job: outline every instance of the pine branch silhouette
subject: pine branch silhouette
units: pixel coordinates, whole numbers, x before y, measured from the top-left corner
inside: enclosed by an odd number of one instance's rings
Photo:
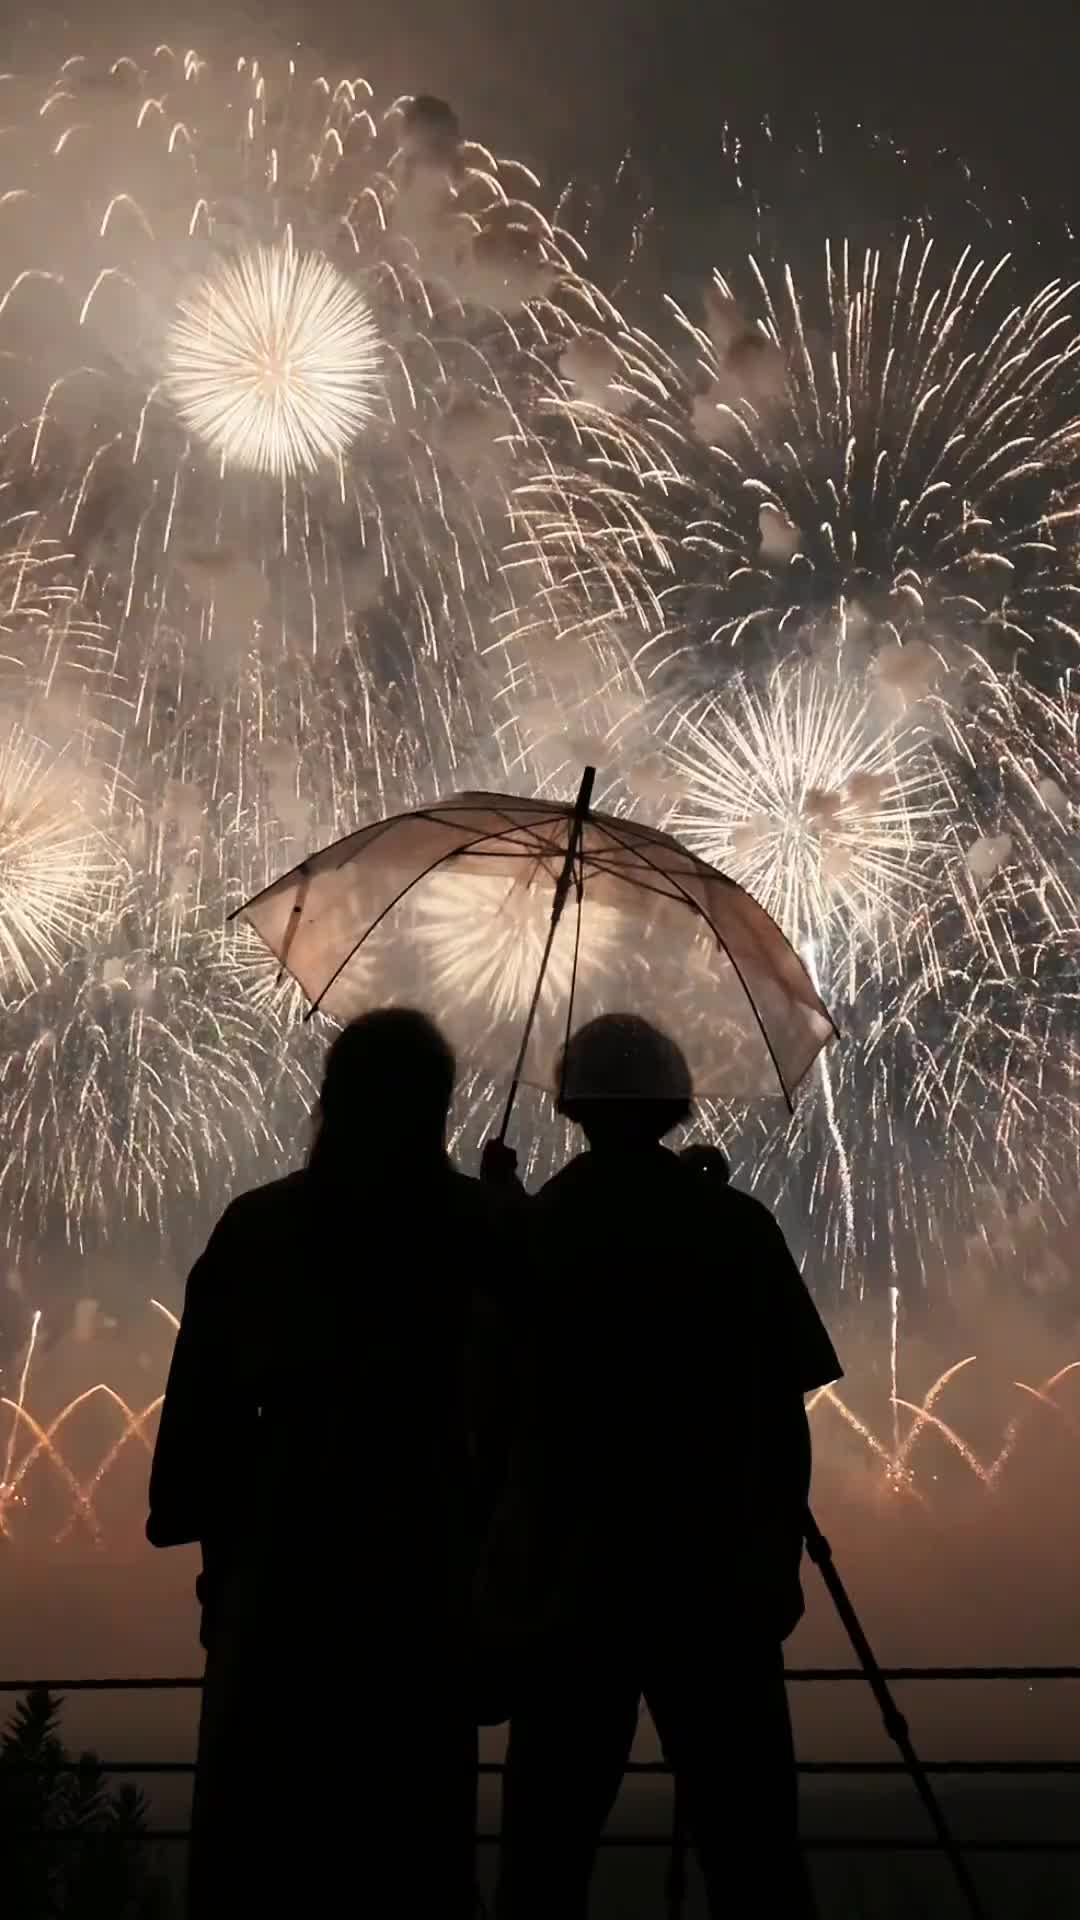
[[[87,1751],[73,1761],[59,1733],[62,1700],[42,1687],[18,1700],[0,1740],[0,1829],[5,1833],[4,1866],[5,1910],[24,1920],[158,1920],[168,1912],[167,1888],[152,1869],[147,1839],[147,1804],[142,1793],[127,1783],[111,1791],[99,1757]]]

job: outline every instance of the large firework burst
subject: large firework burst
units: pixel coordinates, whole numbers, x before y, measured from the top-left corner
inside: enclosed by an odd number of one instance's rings
[[[882,947],[906,942],[912,913],[929,887],[929,871],[937,846],[932,825],[945,800],[928,754],[924,729],[910,725],[883,726],[871,699],[819,665],[774,667],[760,687],[740,678],[675,717],[668,756],[685,792],[672,823],[700,851],[747,887],[783,925],[800,949],[822,949],[837,939],[854,970],[857,944],[864,941],[879,968]],[[834,959],[831,976],[843,977]]]
[[[284,243],[244,253],[182,301],[166,343],[168,382],[181,418],[228,462],[285,477],[300,469],[315,470],[322,459],[340,460],[373,411],[379,360],[376,328],[364,299],[329,262],[318,256],[299,256],[288,232]]]

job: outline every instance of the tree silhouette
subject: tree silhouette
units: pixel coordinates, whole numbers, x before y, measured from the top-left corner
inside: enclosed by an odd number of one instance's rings
[[[20,1699],[0,1740],[0,1831],[4,1835],[2,1865],[5,1910],[22,1920],[134,1920],[162,1920],[168,1911],[167,1888],[153,1871],[148,1855],[145,1797],[131,1785],[110,1790],[100,1760],[91,1752],[72,1760],[59,1734],[62,1700],[41,1686]]]

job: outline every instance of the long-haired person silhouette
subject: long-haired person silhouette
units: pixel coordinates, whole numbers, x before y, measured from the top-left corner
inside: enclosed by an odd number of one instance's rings
[[[341,1031],[329,1050],[307,1166],[232,1202],[190,1275],[151,1473],[148,1536],[158,1546],[200,1542],[206,1675],[194,1807],[188,1907],[193,1920],[269,1912],[398,1911],[463,1920],[473,1912],[476,1739],[468,1667],[469,1604],[475,1554],[500,1466],[499,1366],[477,1365],[478,1337],[515,1254],[507,1239],[504,1202],[452,1168],[444,1144],[456,1063],[440,1032],[418,1012],[396,1009],[371,1013]]]

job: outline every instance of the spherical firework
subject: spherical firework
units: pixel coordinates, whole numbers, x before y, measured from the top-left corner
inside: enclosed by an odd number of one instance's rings
[[[168,385],[182,419],[229,463],[285,477],[303,469],[313,471],[323,459],[339,460],[374,411],[380,357],[374,320],[360,293],[324,258],[299,255],[289,239],[283,246],[255,248],[202,283],[191,298],[182,300],[166,344]]]
[[[528,1010],[541,973],[549,931],[553,896],[552,876],[526,864],[519,874],[481,872],[481,858],[469,865],[467,854],[455,862],[455,872],[437,872],[415,889],[416,930],[437,1005],[481,1008],[489,1022],[520,1021]],[[589,905],[579,928],[577,913],[568,906],[549,952],[541,989],[541,1006],[546,1009],[567,1008],[574,983],[603,968],[619,951],[619,913],[614,907]],[[508,1068],[512,1063],[515,1040],[508,1041]]]
[[[495,1022],[526,1011],[538,979],[550,918],[550,888],[529,885],[529,875],[501,877],[474,873],[435,874],[416,892],[417,928],[420,941],[430,950],[436,991],[452,1003],[464,997],[486,1007]],[[544,981],[550,998],[569,991],[574,948],[563,943]]]
[[[741,882],[773,914],[799,949],[848,951],[854,969],[858,944],[866,944],[870,965],[880,968],[882,948],[906,941],[913,909],[930,884],[930,867],[937,848],[932,823],[947,804],[941,781],[936,781],[923,729],[883,724],[870,698],[822,667],[786,664],[774,668],[760,686],[739,677],[723,692],[678,711],[671,728],[668,758],[684,789],[670,823],[695,849]],[[840,977],[834,958],[829,977]]]

